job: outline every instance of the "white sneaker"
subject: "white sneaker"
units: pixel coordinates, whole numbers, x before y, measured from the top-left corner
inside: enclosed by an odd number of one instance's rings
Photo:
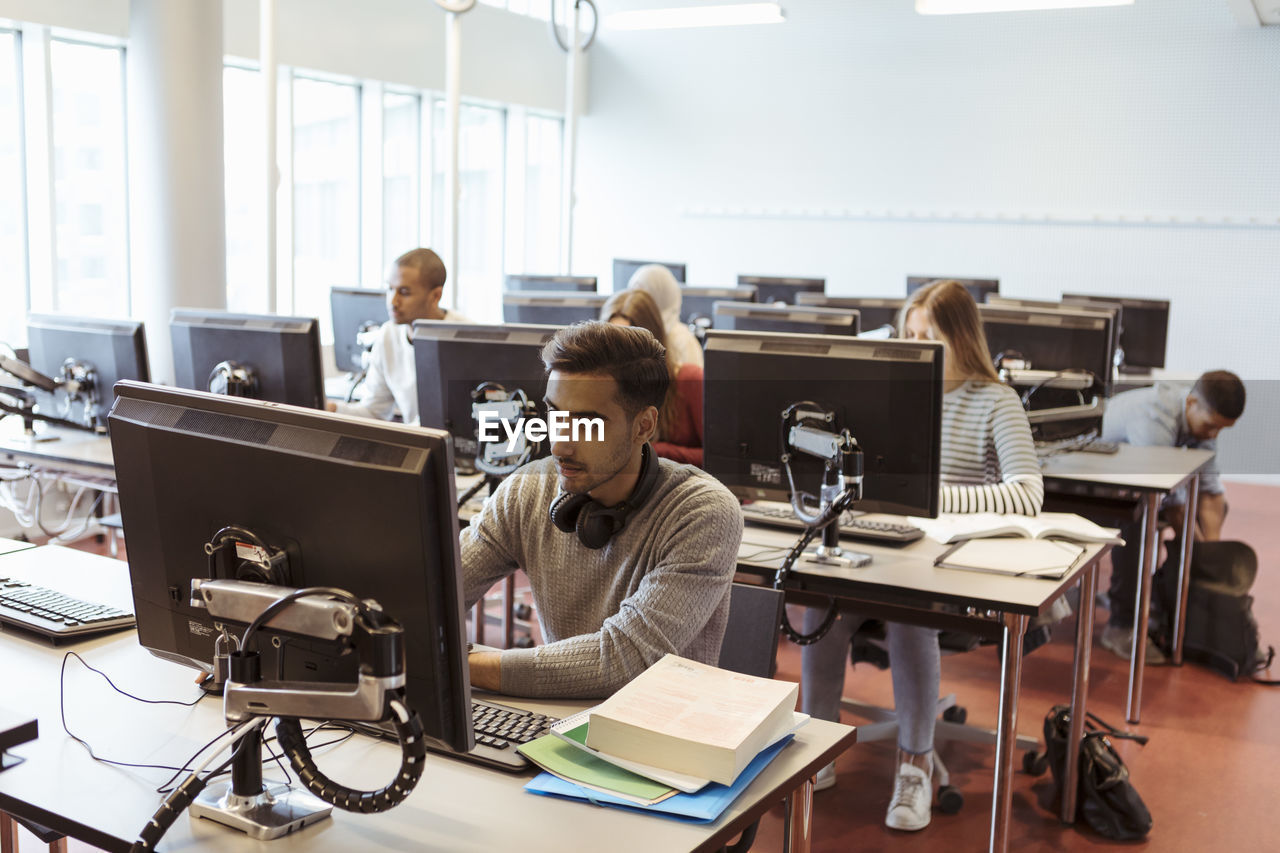
[[[925,770],[904,762],[899,767],[896,778],[894,792],[885,820],[886,826],[893,829],[909,831],[919,831],[929,824],[931,817],[932,788],[930,775]]]
[[[819,770],[815,777],[814,784],[814,792],[821,791],[834,787],[836,783],[836,776],[835,763],[831,762]]]

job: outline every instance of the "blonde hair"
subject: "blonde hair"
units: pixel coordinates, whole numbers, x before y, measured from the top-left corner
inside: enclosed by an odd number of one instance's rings
[[[602,307],[600,319],[607,323],[616,318],[623,318],[633,327],[645,329],[665,348],[665,361],[671,381],[662,404],[659,408],[658,430],[657,437],[661,440],[669,437],[675,416],[675,380],[678,368],[672,349],[667,345],[663,318],[656,302],[650,294],[640,289],[628,289],[613,294]]]
[[[905,326],[910,312],[916,309],[923,310],[934,332],[946,345],[949,351],[948,357],[954,359],[960,374],[967,379],[980,381],[999,382],[990,354],[977,306],[972,296],[960,282],[948,279],[931,282],[912,293],[900,312],[898,322],[898,334],[905,338]]]

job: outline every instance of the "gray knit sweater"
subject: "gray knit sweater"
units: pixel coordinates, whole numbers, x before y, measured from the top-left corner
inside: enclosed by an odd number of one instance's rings
[[[545,645],[501,652],[501,692],[520,696],[605,697],[669,652],[713,665],[717,662],[728,615],[730,590],[742,531],[742,519],[737,500],[717,481],[697,468],[660,459],[660,478],[650,498],[602,550],[583,547],[575,534],[559,531],[549,520],[548,509],[559,490],[552,458],[532,462],[506,479],[461,535],[466,604],[469,608],[495,582],[520,567],[528,574]]]

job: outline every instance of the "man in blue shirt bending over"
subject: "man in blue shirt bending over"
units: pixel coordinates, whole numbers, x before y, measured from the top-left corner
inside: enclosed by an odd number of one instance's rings
[[[1245,387],[1237,375],[1221,369],[1204,373],[1194,384],[1165,382],[1115,395],[1108,405],[1103,418],[1102,439],[1138,445],[1199,448],[1215,451],[1218,432],[1235,424],[1245,408]],[[1127,545],[1112,550],[1113,568],[1110,585],[1110,620],[1100,639],[1103,646],[1126,659],[1131,655],[1142,524],[1136,520],[1120,528]],[[1196,540],[1218,541],[1227,507],[1216,457],[1201,470],[1195,529]],[[1161,517],[1180,531],[1185,511],[1186,489],[1169,494],[1161,509]],[[1165,663],[1165,655],[1153,644],[1147,643],[1147,663]]]

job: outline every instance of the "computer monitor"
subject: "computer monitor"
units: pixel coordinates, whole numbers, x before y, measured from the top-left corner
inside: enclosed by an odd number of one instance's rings
[[[503,320],[507,323],[514,323],[565,326],[581,321],[599,319],[599,314],[608,297],[603,294],[591,294],[568,291],[508,292],[503,293]]]
[[[1093,374],[1093,382],[1078,395],[1073,391],[1070,396],[1085,398],[1110,396],[1113,385],[1113,366],[1115,339],[1113,315],[1102,312],[1062,307],[1052,309],[1015,307],[981,304],[978,308],[991,356],[1005,366],[1016,361],[1023,367],[1037,371],[1083,370]],[[1061,404],[1063,395],[1057,394],[1050,384],[1030,400],[1032,408],[1042,408],[1041,402]]]
[[[1122,372],[1148,372],[1152,369],[1165,367],[1169,317],[1171,304],[1165,300],[1063,293],[1063,301],[1069,303],[1079,300],[1110,303],[1120,305],[1123,311],[1120,345],[1123,351],[1123,359],[1120,366]]]
[[[54,379],[79,377],[78,381],[89,385],[82,392],[69,396],[65,386],[54,391],[36,390],[36,398],[42,412],[89,425],[105,426],[114,397],[114,386],[117,381],[129,379],[149,381],[149,367],[143,323],[137,321],[68,317],[32,313],[28,318],[29,364],[36,371]]]
[[[777,277],[749,275],[737,275],[737,283],[741,286],[753,286],[757,288],[757,302],[766,303],[782,302],[789,305],[796,304],[798,293],[823,293],[825,289],[825,279],[819,278]]]
[[[334,334],[334,360],[338,370],[353,373],[357,373],[364,369],[362,356],[372,345],[372,334],[390,319],[387,303],[387,289],[332,287],[330,299]]]
[[[977,303],[984,304],[987,293],[999,293],[999,279],[967,278],[948,276],[907,276],[906,292],[908,296],[921,287],[934,281],[943,280],[955,280],[966,288]]]
[[[448,439],[439,431],[138,383],[121,383],[111,415],[111,436],[140,644],[159,657],[211,672],[218,632],[207,610],[190,606],[192,578],[245,578],[244,565],[225,554],[211,562],[203,547],[228,526],[239,526],[288,557],[276,580],[284,587],[336,587],[375,601],[404,628],[407,700],[422,718],[427,736],[460,751],[471,748],[471,722],[454,473]],[[284,681],[354,682],[357,661],[325,642],[294,637],[279,647],[260,641],[263,674],[270,679],[282,665]]]
[[[505,290],[510,291],[571,291],[595,293],[597,289],[597,278],[593,276],[518,275],[506,275],[505,280]]]
[[[474,392],[484,383],[500,386],[508,395],[520,390],[528,401],[537,407],[539,417],[547,417],[543,400],[546,384],[545,369],[540,356],[542,348],[560,328],[556,326],[517,324],[489,325],[456,324],[438,321],[416,321],[412,330],[421,426],[444,430],[452,437],[455,461],[467,468],[478,452],[477,425],[473,413]],[[547,455],[548,447],[536,455]]]
[[[897,336],[898,316],[906,300],[899,298],[852,297],[831,296],[813,293],[798,293],[796,305],[801,306],[835,308],[858,311],[860,315],[860,326],[863,333],[887,326],[894,330],[890,336]]]
[[[747,286],[731,287],[687,287],[681,287],[681,320],[686,323],[710,326],[713,322],[714,303],[719,301],[756,302],[756,288]]]
[[[686,279],[686,264],[682,262],[614,259],[612,263],[613,288],[615,293],[627,289],[634,273],[641,267],[652,264],[664,266],[671,272],[677,282],[684,283]]]
[[[860,332],[859,313],[851,310],[801,306],[727,302],[716,302],[713,307],[713,328],[743,331],[761,331],[855,336]]]
[[[864,496],[855,509],[933,517],[939,512],[941,419],[943,384],[943,352],[940,343],[734,332],[715,329],[707,333],[704,380],[704,467],[741,499],[789,500],[789,481],[781,459],[781,415],[791,404],[809,401],[836,415],[831,431],[848,428],[863,450]],[[816,494],[821,479],[822,461],[800,452],[790,454],[798,489]]]
[[[178,387],[197,390],[215,390],[220,393],[313,408],[323,408],[324,398],[318,323],[314,318],[267,315],[248,315],[206,310],[174,309],[171,319],[175,379]]]

